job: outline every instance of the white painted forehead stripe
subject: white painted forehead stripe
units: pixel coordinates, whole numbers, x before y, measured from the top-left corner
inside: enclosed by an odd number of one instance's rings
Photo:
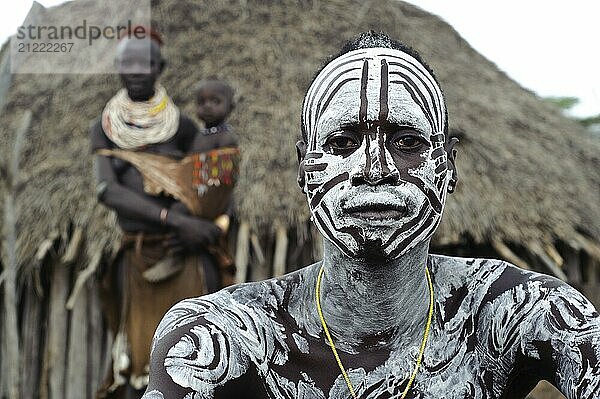
[[[305,121],[309,118],[308,110],[313,109],[316,96],[315,93],[319,91],[324,83],[325,83],[336,70],[348,64],[352,63],[356,61],[362,61],[365,57],[359,57],[341,62],[334,65],[329,64],[319,73],[319,77],[321,77],[318,82],[316,78],[309,90],[305,99],[303,113]],[[353,55],[357,56],[365,55],[365,52],[361,52]],[[360,68],[358,65],[356,68]],[[338,75],[334,80],[338,78]]]
[[[396,77],[388,83],[403,85],[415,101],[423,110],[433,130],[433,134],[443,131],[445,123],[445,110],[442,94],[432,75],[413,57],[399,50],[382,48],[372,48],[353,51],[341,56],[329,63],[317,77],[309,89],[305,100],[302,114],[305,128],[308,134],[315,138],[317,122],[336,92],[348,82],[360,79],[367,83],[363,78],[368,61],[372,62],[379,58],[388,59],[386,68],[382,65],[380,74],[386,74]],[[380,102],[383,107],[386,103],[383,97],[384,92],[383,87],[384,79],[382,76],[380,90]],[[380,116],[386,113],[380,108]],[[336,74],[343,66],[347,67]],[[358,63],[363,63],[362,69]]]
[[[359,79],[359,74],[365,58],[360,58],[347,61],[339,65],[348,67],[334,76],[332,76],[338,69],[333,69],[328,72],[319,83],[318,87],[312,93],[309,93],[310,98],[310,102],[304,111],[306,125],[314,126],[319,117],[320,117],[335,94],[347,83]],[[313,134],[313,146],[315,143],[316,138]],[[307,130],[312,132],[312,129]]]
[[[436,120],[438,124],[436,131],[443,129],[443,120],[445,116],[442,111],[443,105],[442,95],[437,84],[429,74],[414,74],[414,70],[415,64],[408,61],[406,61],[412,68],[408,68],[403,63],[391,62],[388,64],[396,66],[407,75],[402,74],[404,76],[414,76],[414,79],[411,79],[412,83],[417,87],[420,83],[425,89],[429,95],[427,96],[432,102],[429,108],[433,108],[434,113],[436,116]],[[390,58],[398,58],[396,57],[390,56]],[[401,74],[396,72],[392,72],[395,74]]]
[[[390,75],[399,77],[411,87],[413,92],[418,94],[421,100],[416,102],[421,105],[424,112],[430,116],[433,121],[435,122],[433,126],[434,131],[440,131],[443,127],[443,117],[439,111],[439,101],[438,94],[430,84],[425,80],[424,80],[422,75],[413,73],[415,70],[397,62],[388,62],[391,68]]]
[[[342,80],[335,86],[333,88],[326,98],[325,96],[320,98],[314,112],[310,115],[317,120],[321,117],[324,111],[326,110],[334,96],[342,87],[349,83],[353,81],[357,81],[359,78],[350,77]],[[312,139],[313,148],[316,143],[317,135],[312,135],[313,141]],[[343,74],[339,74],[336,78],[342,77]],[[331,88],[331,84],[327,89]]]
[[[404,88],[409,94],[415,103],[419,105],[424,112],[426,118],[432,130],[433,131],[437,131],[436,125],[434,122],[434,117],[431,113],[427,101],[419,90],[415,90],[413,85],[410,84],[407,80],[402,78],[397,78],[401,80],[391,80],[389,84],[398,84],[404,87]],[[399,73],[390,73],[390,75],[399,75],[402,77]]]
[[[333,97],[346,83],[359,80],[357,77],[346,77],[338,83],[330,92],[323,93],[323,96],[319,99],[318,104],[316,109],[317,119],[321,116],[326,109]],[[343,72],[343,73],[335,77],[340,78],[352,71],[358,70],[360,68],[353,68]],[[332,81],[330,85],[326,89],[330,89],[336,81]]]
[[[318,101],[316,107],[310,108],[311,112],[309,112],[309,125],[314,126],[327,108],[336,93],[346,84],[351,82],[361,80],[359,75],[362,69],[363,59],[356,60],[362,64],[353,68],[349,68],[343,71],[330,80],[326,86],[319,92],[319,96],[315,95],[313,99]],[[313,145],[316,141],[316,135],[313,135]]]
[[[444,105],[442,100],[443,96],[440,88],[437,83],[433,77],[425,67],[414,58],[404,53],[399,53],[405,57],[392,54],[378,54],[378,56],[384,57],[386,56],[392,58],[401,60],[407,63],[411,66],[413,70],[415,69],[421,72],[418,76],[427,80],[428,84],[424,82],[422,82],[433,90],[434,94],[430,92],[431,96],[437,101],[440,109],[442,109]]]

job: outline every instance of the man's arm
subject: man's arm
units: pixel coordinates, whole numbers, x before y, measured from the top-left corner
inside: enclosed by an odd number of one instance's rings
[[[220,314],[219,305],[199,297],[180,302],[167,313],[159,325],[155,334],[151,352],[149,384],[142,399],[175,399],[191,397],[195,399],[246,399],[266,397],[255,393],[260,385],[256,378],[256,371],[233,337],[228,334],[227,321],[223,320],[222,326],[207,321],[204,316],[207,313]]]
[[[566,284],[561,284],[556,287],[552,288],[547,297],[539,301],[531,318],[533,334],[526,334],[525,351],[528,356],[539,359],[538,363],[542,369],[547,369],[546,376],[568,399],[591,399],[600,398],[600,319],[598,313],[592,304],[580,293]]]

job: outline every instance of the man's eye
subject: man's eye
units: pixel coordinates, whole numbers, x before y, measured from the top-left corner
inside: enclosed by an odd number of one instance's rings
[[[402,136],[392,141],[393,147],[399,150],[406,151],[410,151],[419,149],[423,145],[423,141],[420,137],[416,136]]]
[[[341,153],[353,150],[359,147],[359,143],[352,138],[344,135],[337,135],[329,138],[326,143],[327,147],[335,154]]]

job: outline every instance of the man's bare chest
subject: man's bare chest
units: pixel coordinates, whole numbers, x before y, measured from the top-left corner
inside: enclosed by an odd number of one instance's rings
[[[450,398],[459,399],[500,398],[507,388],[509,374],[508,370],[480,348],[469,351],[465,341],[431,340],[425,357],[408,391],[407,398]],[[269,363],[268,367],[259,370],[259,378],[271,398],[316,398],[339,399],[351,397],[349,386],[329,346],[321,339],[296,332],[291,334],[291,339],[286,340],[288,349],[277,363]],[[405,353],[386,349],[353,353],[340,352],[339,356],[349,381],[359,398],[370,399],[402,398],[410,379],[415,369],[418,348],[410,348]]]

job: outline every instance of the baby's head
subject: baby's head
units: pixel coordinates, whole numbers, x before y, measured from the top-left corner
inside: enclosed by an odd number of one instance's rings
[[[216,126],[224,122],[234,107],[234,90],[226,81],[215,79],[208,79],[202,81],[195,85],[196,113],[197,117],[203,121],[208,128]]]

